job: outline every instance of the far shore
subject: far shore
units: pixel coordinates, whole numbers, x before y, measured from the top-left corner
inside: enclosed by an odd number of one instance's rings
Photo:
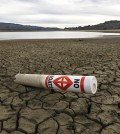
[[[112,33],[120,33],[120,29],[116,29],[112,30],[82,30],[80,31],[91,32],[99,32]]]

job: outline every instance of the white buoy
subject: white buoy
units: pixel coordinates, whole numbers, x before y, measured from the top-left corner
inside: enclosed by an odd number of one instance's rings
[[[95,94],[97,90],[97,81],[96,77],[92,76],[80,76],[64,75],[48,75],[32,74],[17,74],[15,77],[15,81],[16,83],[28,86],[37,87],[48,89],[52,89],[57,91],[59,90],[63,90],[75,92],[88,93]]]

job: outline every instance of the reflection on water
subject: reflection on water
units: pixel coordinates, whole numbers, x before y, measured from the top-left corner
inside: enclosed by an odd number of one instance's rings
[[[60,39],[75,38],[90,38],[101,37],[105,35],[120,35],[120,33],[110,33],[94,32],[87,32],[71,31],[52,31],[48,32],[0,32],[0,40],[4,40],[17,39]]]

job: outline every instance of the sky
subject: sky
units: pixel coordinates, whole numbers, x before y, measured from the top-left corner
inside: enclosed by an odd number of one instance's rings
[[[50,27],[58,27],[62,28],[67,27],[74,27],[81,26],[98,24],[99,23],[103,23],[104,21],[115,20],[120,20],[120,0],[0,0],[0,22],[6,22],[22,24],[39,26]]]

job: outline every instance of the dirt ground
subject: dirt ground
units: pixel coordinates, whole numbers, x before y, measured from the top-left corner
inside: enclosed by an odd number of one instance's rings
[[[0,41],[0,134],[68,134],[120,134],[120,38],[105,38],[101,39],[77,39],[55,40],[27,40],[5,41]],[[84,94],[61,91],[62,92],[56,92],[49,90],[27,87],[14,83],[14,75],[19,72],[24,73],[50,74],[54,74],[85,75],[93,75],[97,77],[98,83],[98,92],[94,95]]]

